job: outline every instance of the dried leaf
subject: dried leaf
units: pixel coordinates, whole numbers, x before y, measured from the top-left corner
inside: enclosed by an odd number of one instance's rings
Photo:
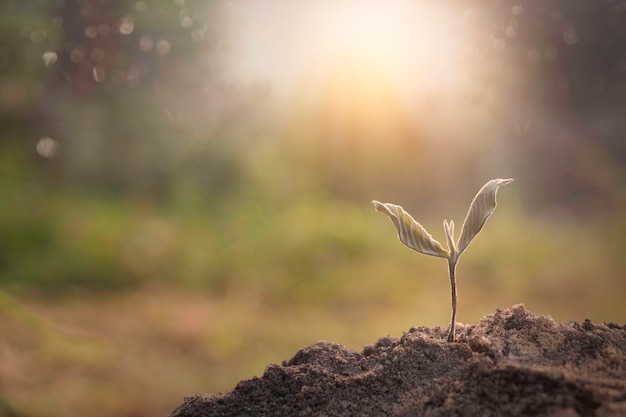
[[[371,201],[376,210],[385,214],[391,219],[397,230],[400,241],[408,247],[420,253],[437,257],[448,258],[451,254],[442,247],[440,243],[436,240],[408,213],[400,206],[388,203],[381,203],[377,201]]]
[[[463,224],[460,237],[458,243],[458,256],[460,256],[466,248],[480,231],[484,225],[487,219],[493,212],[496,206],[496,196],[498,188],[502,185],[511,183],[514,179],[495,179],[486,183],[475,196],[471,204],[468,212]]]

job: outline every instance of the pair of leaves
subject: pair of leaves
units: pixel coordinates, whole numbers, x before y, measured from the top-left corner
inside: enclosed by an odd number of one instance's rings
[[[510,183],[514,179],[495,179],[488,182],[481,188],[472,201],[461,230],[461,234],[457,243],[454,242],[454,221],[444,221],[444,229],[447,239],[448,249],[446,249],[426,231],[424,227],[416,221],[401,206],[389,203],[372,202],[376,210],[382,212],[388,216],[396,227],[400,241],[408,247],[420,253],[433,256],[445,258],[455,263],[458,258],[481,230],[487,219],[494,212],[496,205],[496,195],[499,187]]]

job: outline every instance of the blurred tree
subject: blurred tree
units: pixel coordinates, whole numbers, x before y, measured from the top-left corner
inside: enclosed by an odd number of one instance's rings
[[[251,113],[268,90],[237,78],[232,59],[242,22],[237,17],[238,2],[186,0],[42,0],[30,2],[4,0],[0,5],[0,113],[3,129],[0,139],[3,149],[19,149],[30,157],[29,165],[42,167],[49,180],[153,197],[168,195],[176,182],[198,182],[198,187],[214,189],[216,194],[234,187],[242,170],[240,156],[257,148],[248,129]],[[621,136],[626,123],[621,115],[626,105],[625,75],[626,11],[620,3],[609,0],[595,2],[550,0],[533,2],[464,0],[450,5],[464,17],[456,29],[466,46],[459,64],[468,81],[450,98],[427,96],[416,104],[423,115],[418,121],[410,111],[403,115],[397,100],[383,85],[373,88],[365,80],[357,91],[344,91],[361,109],[348,105],[340,109],[324,104],[341,86],[331,86],[320,92],[317,116],[303,119],[297,136],[320,136],[302,145],[317,157],[307,158],[328,188],[339,194],[362,198],[371,183],[379,187],[391,176],[414,179],[422,172],[431,172],[446,182],[436,187],[448,189],[455,176],[437,174],[452,165],[475,184],[497,160],[512,176],[521,171],[528,179],[519,183],[538,205],[559,204],[588,209],[619,205],[623,200],[623,170],[626,154]],[[457,144],[459,152],[447,153],[448,144],[427,145],[423,138],[461,136],[476,136],[474,145]],[[381,154],[379,141],[363,139],[384,130],[399,141]],[[361,76],[349,67],[338,69],[344,79],[355,80]],[[386,108],[382,115],[365,108],[370,104]],[[341,124],[340,139],[328,128]],[[407,182],[397,192],[405,192],[416,184]],[[397,176],[396,166],[407,171]],[[343,167],[334,161],[351,161]]]
[[[499,0],[488,3],[465,2],[472,11],[472,19],[481,29],[476,32],[489,37],[491,48],[483,41],[474,52],[485,65],[474,66],[490,76],[484,83],[475,83],[483,92],[490,91],[499,98],[491,116],[498,126],[496,130],[514,155],[513,162],[525,178],[521,185],[528,196],[533,196],[536,207],[566,207],[573,212],[591,212],[622,207],[625,201],[624,164],[626,160],[626,149],[622,136],[626,121],[620,114],[626,107],[626,74],[624,70],[626,41],[626,8],[620,3],[609,1],[589,2],[578,0],[563,2],[555,1],[523,2]]]
[[[84,1],[43,0],[37,3],[12,1],[2,4],[0,54],[0,116],[5,122],[1,141],[13,143],[29,155],[56,156],[51,162],[38,157],[48,176],[54,172],[63,182],[130,193],[158,196],[167,191],[174,174],[198,176],[202,182],[207,174],[216,177],[211,181],[221,191],[220,182],[230,183],[237,169],[231,156],[223,133],[239,119],[258,95],[231,77],[228,71],[231,28],[227,1]],[[186,163],[198,159],[200,153],[206,156],[205,164]],[[209,136],[223,136],[220,143],[207,141]],[[48,142],[48,150],[59,150],[58,154],[42,152]],[[11,125],[17,131],[8,133]],[[44,137],[49,139],[38,147]]]

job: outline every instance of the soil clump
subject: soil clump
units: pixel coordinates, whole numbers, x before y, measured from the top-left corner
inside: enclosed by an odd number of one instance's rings
[[[565,417],[590,416],[626,416],[626,326],[612,323],[594,324],[587,320],[583,323],[559,323],[547,316],[537,316],[526,310],[522,304],[484,317],[475,325],[458,325],[455,343],[446,342],[446,328],[414,327],[400,337],[384,337],[358,352],[338,344],[322,341],[301,349],[290,360],[268,366],[262,377],[241,381],[231,392],[223,394],[197,394],[187,398],[169,417],[258,416],[546,416]]]

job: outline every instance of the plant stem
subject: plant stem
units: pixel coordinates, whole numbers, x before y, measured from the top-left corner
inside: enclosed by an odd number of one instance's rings
[[[454,342],[455,336],[456,309],[457,308],[456,289],[456,281],[455,274],[456,260],[449,260],[449,274],[451,290],[452,314],[448,337],[447,340],[449,342]]]

